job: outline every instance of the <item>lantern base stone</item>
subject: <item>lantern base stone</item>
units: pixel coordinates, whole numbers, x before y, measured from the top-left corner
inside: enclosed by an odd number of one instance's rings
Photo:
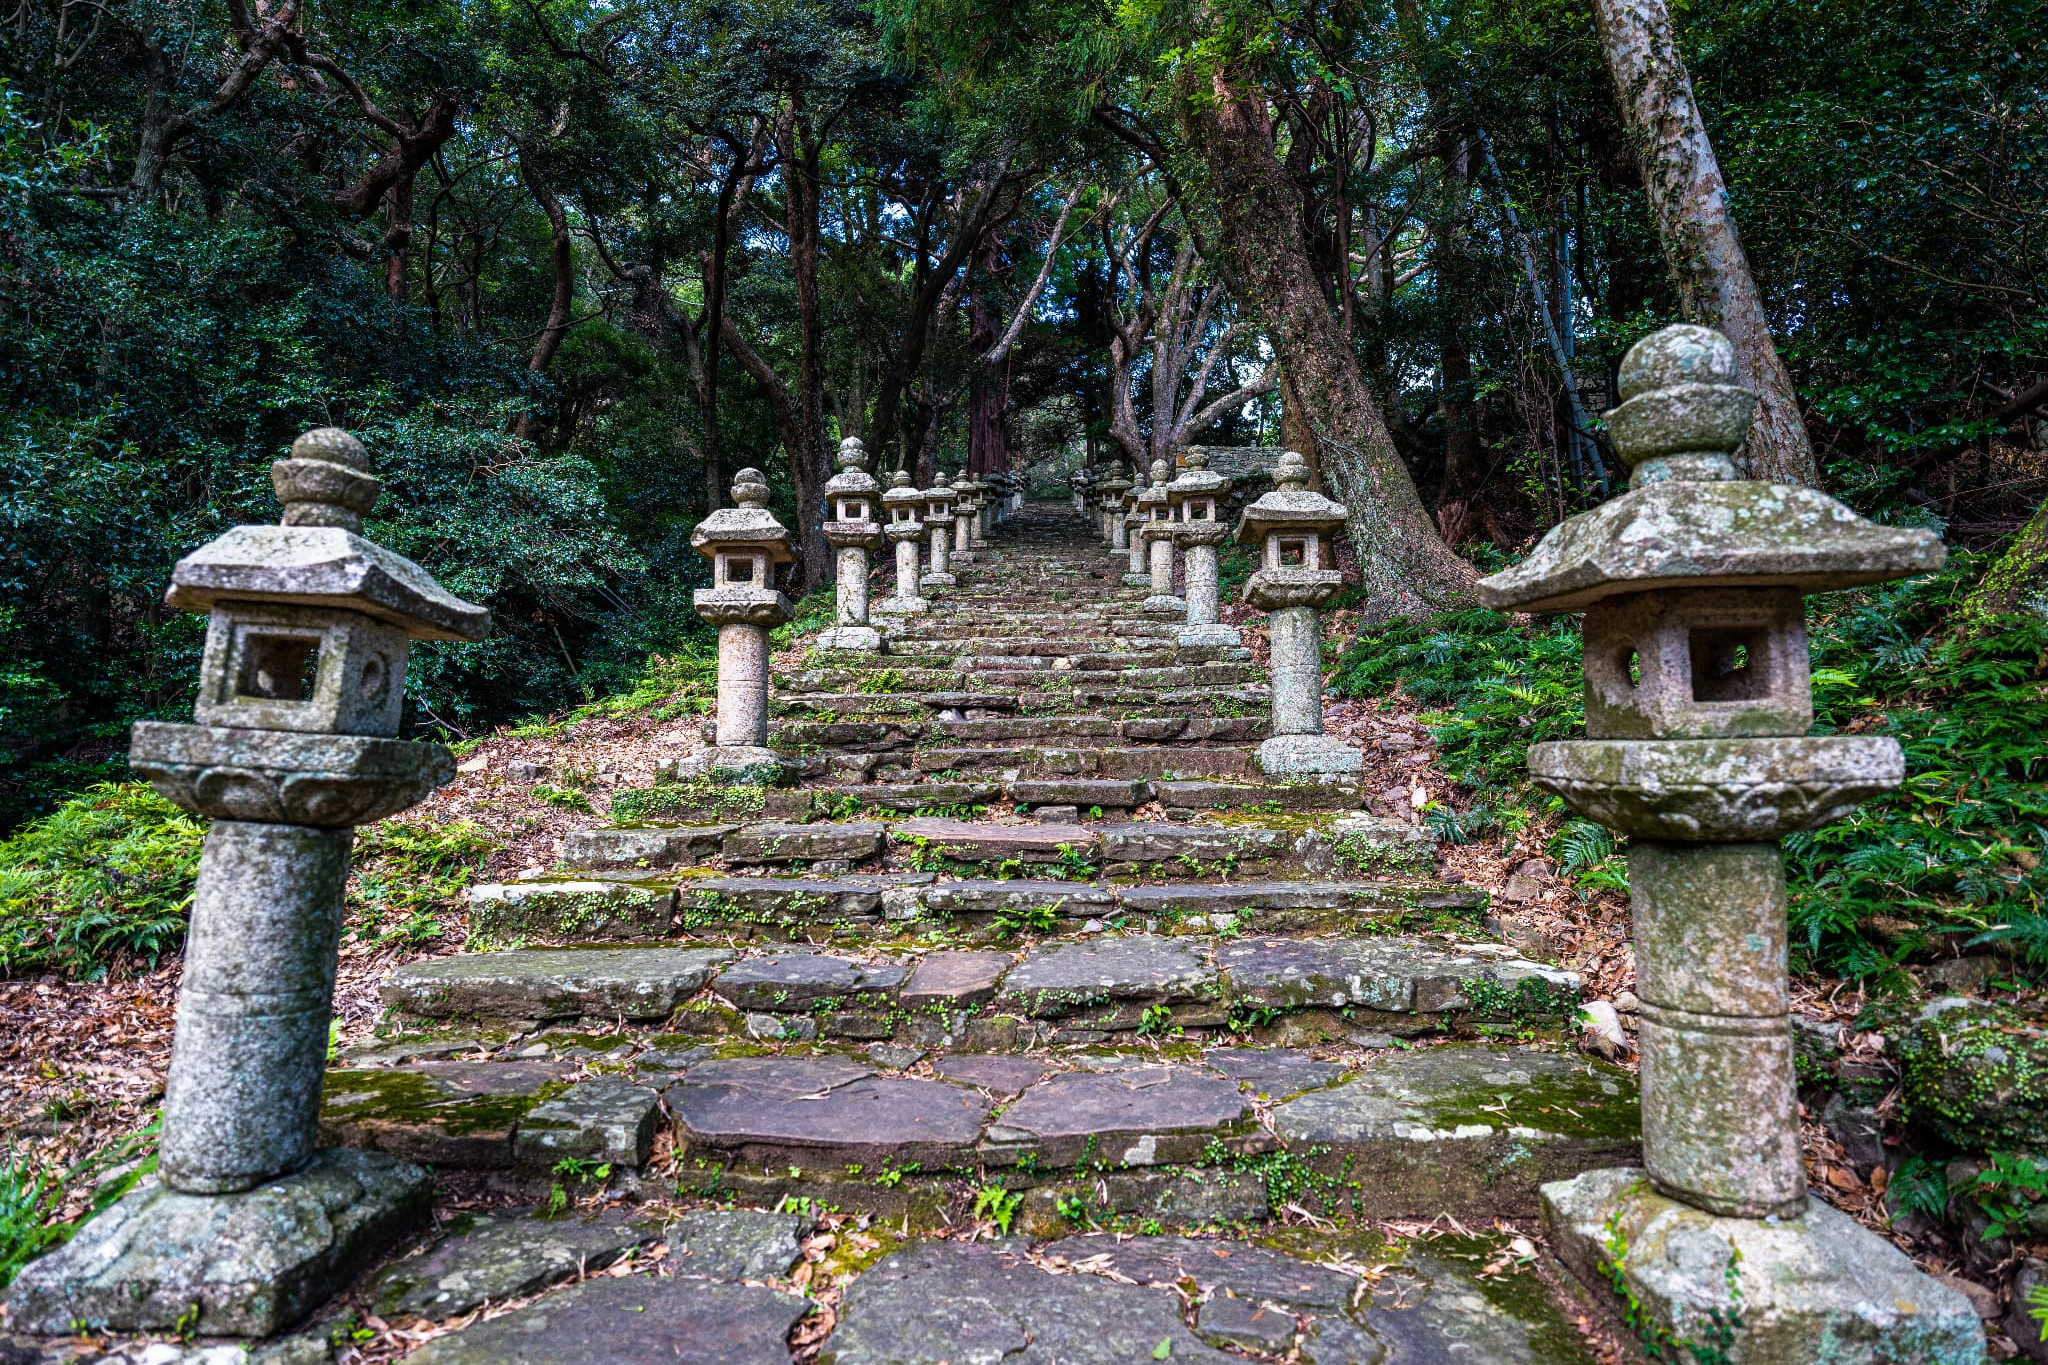
[[[879,613],[891,615],[910,615],[926,613],[930,610],[930,600],[920,597],[912,598],[892,597],[883,599],[872,609]]]
[[[1122,581],[1125,586],[1150,589],[1152,581],[1149,572],[1126,572],[1122,577]]]
[[[1817,1198],[1799,1218],[1756,1220],[1715,1216],[1656,1193],[1640,1169],[1610,1167],[1540,1187],[1545,1227],[1559,1258],[1599,1296],[1624,1292],[1637,1307],[1645,1337],[1703,1352],[1739,1365],[1971,1365],[1983,1359],[1986,1338],[1969,1300],[1921,1272],[1895,1247]]]
[[[243,1193],[197,1196],[170,1190],[152,1177],[84,1226],[68,1244],[25,1268],[9,1290],[7,1324],[18,1332],[71,1335],[82,1322],[92,1330],[131,1333],[183,1330],[209,1336],[265,1337],[289,1327],[429,1219],[434,1181],[425,1169],[381,1153],[325,1148],[301,1171]]]
[[[683,779],[704,778],[737,785],[769,787],[787,785],[795,781],[799,768],[788,757],[774,750],[757,746],[715,746],[702,750],[681,762],[676,770]]]
[[[1141,605],[1141,611],[1148,615],[1182,617],[1186,612],[1186,603],[1184,598],[1169,594],[1155,594],[1147,597]]]
[[[949,572],[944,573],[928,572],[919,577],[919,588],[924,589],[944,588],[949,589],[957,586],[957,578]]]
[[[1363,768],[1363,754],[1328,735],[1276,735],[1261,743],[1256,753],[1257,764],[1266,775],[1274,777],[1296,777],[1332,774],[1359,774]]]
[[[867,653],[879,653],[881,648],[881,633],[871,626],[839,626],[821,632],[815,642],[815,648],[822,650],[840,650]]]
[[[1177,630],[1175,635],[1176,645],[1183,647],[1223,647],[1236,648],[1242,645],[1241,633],[1235,627],[1218,624],[1202,625],[1184,625]]]

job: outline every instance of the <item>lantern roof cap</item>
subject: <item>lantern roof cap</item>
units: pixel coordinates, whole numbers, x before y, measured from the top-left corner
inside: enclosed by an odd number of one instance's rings
[[[418,564],[361,536],[361,518],[376,502],[382,483],[369,473],[369,456],[359,440],[338,428],[317,428],[298,437],[288,457],[272,464],[273,485],[284,508],[283,525],[240,525],[178,561],[165,600],[175,608],[203,612],[234,602],[281,603],[359,611],[422,639],[478,640],[490,633],[490,611],[452,595]]]
[[[926,501],[950,501],[957,495],[949,474],[941,470],[935,473],[933,484],[923,492]]]
[[[690,544],[707,557],[713,557],[719,550],[750,548],[761,550],[775,563],[789,562],[793,557],[788,532],[767,508],[769,487],[760,470],[745,467],[735,475],[732,487],[733,506],[716,510],[693,530]]]
[[[847,436],[839,445],[837,456],[839,471],[823,485],[822,493],[828,497],[845,494],[875,495],[881,491],[881,486],[867,470],[870,457],[859,437]]]
[[[1232,481],[1228,477],[1208,468],[1209,458],[1206,450],[1199,446],[1190,446],[1184,456],[1185,468],[1167,487],[1168,497],[1177,506],[1191,496],[1213,495],[1227,489]]]
[[[912,486],[910,475],[907,470],[897,469],[890,475],[890,486],[882,496],[883,504],[898,506],[906,504],[921,505],[925,496],[924,492]]]
[[[1477,582],[1477,596],[1486,607],[1537,612],[1577,611],[1607,598],[1652,589],[1700,587],[1793,587],[1810,594],[1916,575],[1938,569],[1946,558],[1938,537],[1926,530],[1879,525],[1818,490],[1739,478],[1732,457],[1748,432],[1756,397],[1738,384],[1733,346],[1711,329],[1681,324],[1663,329],[1633,346],[1620,366],[1624,401],[1606,416],[1617,455],[1634,469],[1630,490],[1549,530],[1525,561]]]
[[[1347,510],[1344,505],[1307,488],[1310,472],[1306,460],[1298,452],[1284,450],[1273,472],[1275,487],[1244,508],[1235,534],[1240,543],[1255,544],[1271,533],[1292,530],[1313,530],[1331,534],[1346,521]]]

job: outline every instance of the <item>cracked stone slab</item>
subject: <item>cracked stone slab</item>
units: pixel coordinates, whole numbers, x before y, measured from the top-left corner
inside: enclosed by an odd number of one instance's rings
[[[794,950],[769,952],[745,958],[723,969],[712,984],[713,992],[743,1010],[802,1011],[821,999],[851,1003],[855,997],[873,995],[880,1002],[891,996],[910,974],[910,969],[898,963],[876,963],[824,953]]]
[[[381,1003],[398,1014],[430,1018],[462,1018],[485,1022],[569,1018],[585,1015],[643,1020],[664,1019],[708,981],[714,968],[734,956],[729,950],[658,948],[585,949],[525,949],[422,960],[397,967],[380,987]]]
[[[1086,1275],[1051,1275],[1013,1255],[971,1244],[932,1242],[889,1254],[857,1279],[842,1298],[838,1327],[819,1352],[819,1365],[944,1365],[948,1362],[1000,1362],[1004,1365],[1123,1365],[1166,1359],[1179,1365],[1227,1365],[1236,1359],[1200,1341],[1182,1322],[1177,1294]]]
[[[569,1067],[556,1061],[452,1061],[419,1063],[391,1068],[329,1070],[324,1077],[319,1133],[322,1144],[383,1152],[411,1161],[456,1168],[495,1169],[512,1165],[514,1134],[532,1107],[565,1088]]]
[[[636,940],[666,937],[674,921],[675,891],[672,882],[642,883],[623,880],[557,880],[477,885],[470,889],[469,930],[479,942],[508,942],[526,939],[601,941]]]
[[[1185,870],[1195,876],[1238,863],[1290,858],[1299,835],[1290,830],[1253,825],[1207,825],[1161,822],[1106,825],[1103,829],[1103,855],[1106,861],[1169,865],[1171,870]]]
[[[1447,1208],[1458,1216],[1527,1216],[1537,1209],[1536,1186],[1594,1168],[1632,1162],[1640,1150],[1640,1111],[1634,1077],[1618,1068],[1573,1053],[1491,1044],[1449,1044],[1375,1054],[1349,1081],[1284,1101],[1272,1110],[1273,1131],[1292,1149],[1315,1146],[1329,1149],[1316,1161],[1332,1169],[1349,1162],[1350,1178],[1363,1181],[1379,1217],[1431,1216]]]
[[[1243,1132],[1251,1104],[1232,1081],[1188,1067],[1156,1066],[1109,1072],[1072,1072],[1053,1076],[1025,1091],[988,1129],[985,1151],[991,1156],[1019,1156],[1029,1150],[1045,1163],[1061,1164],[1094,1155],[1117,1165],[1147,1166],[1194,1160],[1214,1137],[1237,1138],[1236,1149],[1255,1150],[1271,1145],[1260,1132]]]
[[[693,863],[719,854],[724,838],[740,828],[733,824],[715,824],[670,826],[653,824],[572,830],[563,837],[561,865],[572,868],[665,867]]]
[[[1522,960],[1510,950],[1497,945],[1468,945],[1456,951],[1422,938],[1253,938],[1219,945],[1216,960],[1234,998],[1277,1008],[1354,1006],[1395,1013],[1433,1013],[1472,1008],[1463,991],[1466,981],[1486,980],[1510,987],[1532,977],[1560,992],[1576,996],[1580,981],[1578,974]]]
[[[891,876],[852,877],[833,879],[789,877],[727,877],[690,879],[678,887],[678,903],[685,927],[726,921],[809,923],[839,919],[871,919],[881,912],[884,892],[898,886],[923,884],[933,880],[931,874],[910,873]]]
[[[603,1362],[607,1365],[789,1365],[788,1333],[810,1309],[808,1300],[766,1288],[704,1280],[640,1275],[596,1278],[546,1296],[530,1306],[435,1339],[407,1358],[411,1365],[562,1365],[566,1362]]]
[[[1073,1013],[1103,1002],[1144,1001],[1168,1002],[1211,999],[1217,993],[1217,977],[1196,951],[1172,939],[1150,935],[1130,935],[1077,943],[1047,944],[1034,949],[1009,973],[998,996],[998,1004],[1022,1009],[1030,1017],[1049,1017]]]
[[[547,1173],[563,1158],[575,1158],[638,1170],[647,1164],[660,1111],[657,1093],[613,1075],[598,1075],[532,1107],[520,1122],[514,1142],[514,1165],[526,1170]]]
[[[679,1274],[704,1276],[722,1280],[760,1280],[785,1276],[802,1254],[801,1240],[814,1228],[814,1220],[796,1213],[772,1213],[753,1210],[699,1210],[685,1213],[665,1230],[674,1268]]]
[[[919,961],[896,997],[904,1008],[915,1010],[931,1005],[950,1009],[977,1007],[993,999],[1001,980],[1014,963],[1011,954],[994,951],[949,951],[929,954]]]
[[[1051,1068],[1046,1062],[1034,1058],[993,1054],[963,1053],[936,1057],[931,1064],[934,1073],[949,1081],[988,1090],[999,1095],[1017,1095],[1046,1077]]]
[[[694,1069],[664,1093],[681,1138],[689,1150],[730,1154],[743,1164],[828,1166],[914,1162],[937,1169],[969,1159],[992,1103],[975,1090],[928,1079],[882,1076],[847,1059],[760,1057],[709,1062]]]
[[[807,824],[764,823],[745,826],[724,841],[724,855],[734,864],[835,860],[862,862],[880,854],[887,826],[873,822]]]
[[[583,1272],[605,1269],[629,1249],[650,1243],[660,1235],[658,1229],[609,1211],[590,1217],[500,1217],[464,1214],[449,1225],[444,1236],[432,1247],[399,1260],[378,1274],[369,1287],[377,1313],[387,1318],[418,1317],[440,1320],[461,1316],[486,1303],[524,1296]]]
[[[1099,841],[1093,828],[1079,825],[995,825],[955,820],[922,818],[903,821],[895,827],[894,841],[949,858],[975,862],[1000,862],[1014,859],[1026,863],[1056,863],[1068,857],[1093,858]]]
[[[1062,917],[1082,919],[1114,913],[1118,899],[1112,891],[1089,883],[1039,880],[967,880],[940,883],[921,890],[919,898],[925,908],[936,914],[957,916],[1037,909],[1049,905]]]
[[[1293,1049],[1257,1047],[1219,1047],[1202,1054],[1202,1064],[1247,1087],[1252,1095],[1280,1099],[1330,1085],[1347,1073],[1343,1064],[1316,1059],[1309,1052]]]

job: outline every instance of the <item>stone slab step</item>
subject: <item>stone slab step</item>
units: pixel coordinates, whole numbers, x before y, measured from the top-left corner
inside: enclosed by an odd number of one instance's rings
[[[978,1051],[1008,1051],[1054,1041],[1087,1042],[1192,1032],[1201,1037],[1295,1022],[1290,1027],[1339,1037],[1387,1032],[1426,1033],[1471,1021],[1562,1020],[1577,1000],[1578,975],[1521,958],[1505,945],[1404,937],[1224,937],[1107,932],[1079,939],[1041,941],[1014,953],[830,951],[800,945],[755,947],[740,952],[672,949],[516,950],[433,959],[396,968],[380,988],[384,1005],[397,1016],[516,1026],[551,1019],[634,1019],[708,1037],[744,1035],[779,1040],[833,1037],[931,1047],[967,1043]],[[1011,900],[1009,913],[1071,916],[1088,908],[1091,889],[1081,887],[1075,900]],[[987,1012],[957,1014],[928,1006],[985,997]],[[1004,913],[997,888],[983,888],[981,905]]]
[[[884,753],[908,749],[927,741],[978,744],[1039,740],[1060,741],[1068,745],[1137,743],[1166,744],[1242,743],[1266,738],[1270,727],[1266,716],[1225,716],[1163,715],[1123,718],[1098,715],[1022,715],[958,720],[891,718],[822,721],[780,720],[768,726],[768,745],[779,750]]]
[[[820,667],[774,672],[771,694],[862,692],[864,681],[880,692],[918,693],[952,691],[1028,692],[1044,689],[1061,690],[1079,687],[1173,690],[1201,687],[1225,687],[1266,682],[1264,670],[1250,663],[1230,662],[1162,666],[1135,661],[1110,663],[1092,668],[1014,665],[989,668],[926,667],[891,661],[884,655],[875,668]]]
[[[1026,745],[933,746],[916,751],[911,758],[913,770],[925,774],[994,774],[1033,778],[1078,777],[1126,780],[1167,780],[1213,778],[1243,778],[1259,776],[1253,757],[1255,746],[1210,743],[1199,745],[1144,747],[1061,747]]]
[[[845,720],[857,721],[990,720],[1016,715],[1025,706],[1022,695],[1014,692],[883,694],[832,692],[794,694],[770,698],[771,715],[778,720],[823,722]],[[1270,690],[1262,685],[1164,691],[1110,688],[1079,688],[1058,692],[1044,690],[1031,696],[1030,715],[1101,715],[1119,719],[1172,715],[1232,717],[1265,713],[1270,705]]]

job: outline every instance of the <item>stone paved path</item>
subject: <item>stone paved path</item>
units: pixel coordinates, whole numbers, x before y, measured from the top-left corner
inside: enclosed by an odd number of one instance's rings
[[[1562,1306],[1498,1235],[1408,1242],[1326,1230],[1402,1218],[1467,1229],[1536,1214],[1536,1185],[1637,1157],[1634,1078],[1547,1040],[1578,998],[1576,975],[1484,938],[1472,889],[1438,880],[1427,827],[1372,814],[1356,787],[1268,784],[1248,758],[1267,728],[1264,676],[1243,649],[1179,647],[1113,558],[1064,507],[1036,506],[1000,530],[929,613],[892,629],[881,657],[817,653],[775,676],[770,742],[801,764],[798,786],[766,790],[674,781],[614,796],[614,824],[577,831],[548,875],[475,890],[467,951],[398,968],[382,986],[386,1024],[329,1071],[323,1138],[425,1162],[490,1208],[445,1217],[437,1242],[375,1275],[352,1301],[362,1312],[441,1323],[511,1301],[413,1353],[417,1362],[790,1361],[793,1340],[822,1364],[1297,1359],[1310,1363],[1587,1360]],[[824,1335],[797,1280],[805,1248],[864,1228],[828,1259],[853,1275]],[[557,1188],[614,1194],[609,1212],[519,1213]]]

